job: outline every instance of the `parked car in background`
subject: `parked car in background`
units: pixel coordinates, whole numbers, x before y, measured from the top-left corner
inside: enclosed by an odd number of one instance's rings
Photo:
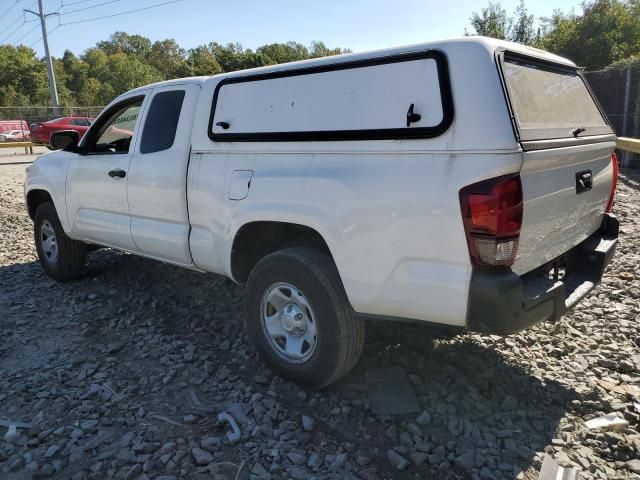
[[[28,141],[30,133],[28,130],[23,131],[21,130],[9,130],[11,131],[0,132],[0,142],[17,142]]]
[[[29,126],[25,120],[0,120],[0,133],[4,133],[9,131],[18,130],[26,132],[30,130]]]
[[[50,144],[51,133],[63,130],[72,130],[77,131],[81,139],[88,129],[94,119],[86,117],[62,117],[52,120],[39,123],[35,123],[31,125],[31,133],[32,141],[39,144],[48,145]]]

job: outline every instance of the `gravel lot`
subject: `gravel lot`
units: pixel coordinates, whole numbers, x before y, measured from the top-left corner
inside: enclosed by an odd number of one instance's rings
[[[623,225],[618,253],[601,286],[557,325],[545,324],[506,338],[474,335],[450,336],[419,325],[369,323],[364,355],[354,371],[332,389],[309,393],[273,375],[258,359],[243,330],[243,291],[230,281],[107,250],[92,252],[85,277],[78,281],[60,285],[46,278],[38,265],[32,239],[32,225],[23,205],[24,157],[0,157],[0,413],[0,478],[144,479],[349,478],[514,478],[537,479],[545,454],[562,465],[578,467],[581,478],[640,479],[640,333],[637,326],[640,309],[640,172],[622,172],[616,208]],[[365,375],[368,370],[396,366],[405,369],[423,413],[400,416],[382,416],[371,413]],[[584,421],[612,412],[629,423],[615,431],[588,430]],[[230,425],[217,414],[227,410],[242,429],[241,440],[229,439]]]

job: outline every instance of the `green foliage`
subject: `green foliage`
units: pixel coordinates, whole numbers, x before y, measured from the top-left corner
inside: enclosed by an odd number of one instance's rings
[[[595,0],[583,2],[581,15],[573,11],[566,13],[556,9],[551,16],[540,18],[538,31],[534,28],[535,18],[529,14],[522,0],[513,15],[509,16],[499,3],[490,2],[487,8],[482,9],[480,13],[474,12],[470,20],[475,34],[510,40],[540,48],[569,58],[579,65],[591,70],[599,69],[631,57],[640,55],[640,0]]]
[[[470,22],[474,30],[475,35],[485,36],[504,40],[508,38],[513,23],[513,19],[507,15],[506,9],[502,8],[500,3],[489,2],[488,7],[481,9],[480,13],[474,12],[470,18]],[[465,34],[469,34],[465,30]]]
[[[3,44],[0,48],[0,106],[12,106],[27,105],[37,103],[40,99],[43,91],[47,91],[48,87],[46,65],[37,58],[34,51],[26,47],[15,47]]]
[[[534,30],[534,25],[535,17],[528,12],[523,0],[521,0],[514,12],[513,16],[509,15],[499,2],[490,2],[486,8],[481,9],[480,13],[474,12],[469,19],[475,35],[479,35],[531,45],[535,42],[537,37]],[[464,35],[470,35],[466,30]]]
[[[221,44],[214,42],[196,47],[187,51],[179,46],[175,40],[169,39],[154,42],[143,36],[117,32],[107,40],[99,42],[79,56],[67,50],[60,59],[53,59],[59,96],[61,105],[96,106],[105,105],[118,95],[133,88],[164,80],[199,75],[211,75],[267,65],[345,53],[349,50],[327,48],[322,42],[313,42],[309,48],[296,42],[276,43],[262,46],[255,50],[245,49],[238,43]],[[49,96],[46,64],[31,48],[0,45],[0,106],[49,105]]]
[[[588,69],[599,69],[632,56],[640,54],[640,0],[597,0],[583,4],[583,12],[580,16],[573,13],[565,14],[557,10],[551,17],[542,19],[542,27],[543,35],[540,42],[540,47],[569,58],[578,64]]]

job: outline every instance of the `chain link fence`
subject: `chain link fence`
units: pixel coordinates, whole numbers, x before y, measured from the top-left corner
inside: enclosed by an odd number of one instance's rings
[[[640,62],[626,67],[585,72],[585,76],[603,108],[616,132],[617,136],[624,137],[640,138]],[[623,152],[622,157],[622,165],[640,167],[640,155]]]

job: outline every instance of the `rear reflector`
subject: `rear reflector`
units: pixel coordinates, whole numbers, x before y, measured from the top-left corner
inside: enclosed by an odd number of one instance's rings
[[[474,265],[494,267],[500,267],[511,266],[515,261],[518,247],[523,211],[523,199],[521,182],[519,175],[508,175],[476,183],[461,189],[460,194],[461,209],[471,260]]]
[[[618,174],[618,163],[617,156],[614,151],[611,155],[611,160],[613,172],[611,189],[609,199],[606,207],[605,212],[608,213],[612,212],[613,206],[614,205],[615,191],[617,186]]]

